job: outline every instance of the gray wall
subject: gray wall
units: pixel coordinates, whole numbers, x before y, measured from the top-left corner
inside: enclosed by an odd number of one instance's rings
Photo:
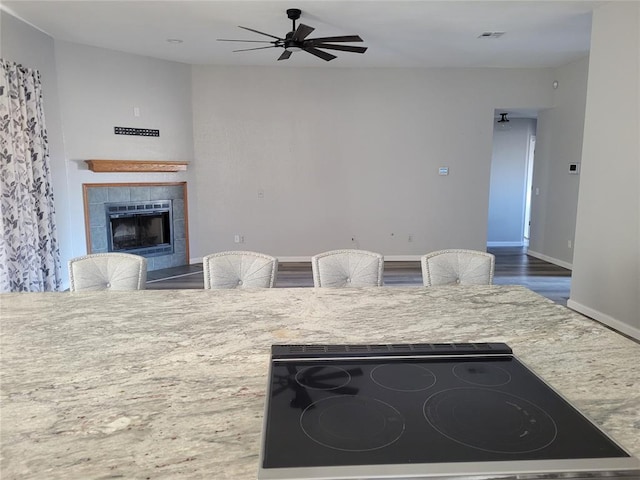
[[[508,129],[502,129],[499,124],[494,121],[494,125],[489,208],[488,235],[487,241],[489,246],[522,246],[524,239],[524,221],[528,157],[530,138],[536,134],[536,120],[529,118],[511,118],[508,125]]]
[[[552,79],[550,70],[482,69],[330,69],[223,67],[193,66],[195,162],[194,169],[197,202],[209,206],[194,220],[193,258],[215,251],[240,247],[232,241],[237,233],[245,238],[242,248],[259,250],[290,259],[304,259],[318,252],[338,248],[358,247],[381,252],[388,258],[414,258],[431,250],[456,247],[485,250],[486,244],[494,109],[500,105],[551,107]],[[449,176],[438,176],[438,166],[449,166]]]
[[[554,79],[558,81],[558,87],[554,92],[554,108],[539,111],[533,181],[534,194],[532,196],[531,213],[531,230],[529,254],[568,268],[572,268],[577,205],[581,175],[569,175],[569,163],[581,163],[587,82],[588,57],[555,70]],[[534,195],[537,188],[540,194]]]
[[[569,306],[640,339],[640,2],[619,2],[596,9],[594,13],[586,109],[580,191],[578,205],[573,277]]]

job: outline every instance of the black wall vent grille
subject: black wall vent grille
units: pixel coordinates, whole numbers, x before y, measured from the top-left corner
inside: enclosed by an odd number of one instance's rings
[[[120,127],[114,126],[114,134],[119,135],[147,136],[154,137],[159,137],[159,130],[155,129],[136,128],[128,127]]]

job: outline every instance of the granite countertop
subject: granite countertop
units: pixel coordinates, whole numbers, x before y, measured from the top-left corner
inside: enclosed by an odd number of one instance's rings
[[[640,457],[640,345],[603,326],[520,286],[484,286],[476,287],[391,287],[352,289],[178,290],[115,292],[1,294],[1,478],[6,479],[126,478],[131,479],[256,479],[270,346],[275,343],[348,343],[507,342],[516,355],[634,455]]]

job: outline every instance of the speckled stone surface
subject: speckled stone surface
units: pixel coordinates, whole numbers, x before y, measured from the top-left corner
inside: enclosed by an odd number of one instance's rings
[[[200,290],[1,294],[1,479],[252,479],[256,478],[270,347],[273,343],[342,343],[507,342],[522,360],[635,456],[640,456],[640,345],[586,318],[519,286],[332,289]]]

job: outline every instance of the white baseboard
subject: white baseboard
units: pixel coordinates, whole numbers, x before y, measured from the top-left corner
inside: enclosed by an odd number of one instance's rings
[[[610,327],[622,333],[638,340],[640,340],[640,329],[627,324],[608,315],[579,303],[570,299],[567,302],[567,307],[589,317]]]
[[[531,250],[527,250],[527,254],[550,263],[560,266],[567,269],[572,270],[572,264],[543,254]]]
[[[420,261],[422,255],[389,255],[384,257],[384,261]],[[289,262],[311,262],[311,256],[284,256],[282,257],[278,257],[278,261],[282,263]],[[190,264],[195,264],[202,263],[202,257],[198,257],[194,258],[190,258]]]
[[[278,260],[280,263],[293,262],[305,262],[310,263],[311,261],[311,256],[286,256],[282,257],[278,256]]]
[[[422,256],[423,255],[388,255],[384,257],[385,262],[386,261],[420,261]]]
[[[487,247],[522,247],[525,245],[523,241],[511,242],[506,242],[491,241],[487,242]]]
[[[563,267],[572,270],[572,265],[566,262],[535,252],[529,250],[527,254],[540,259]],[[385,261],[420,261],[422,255],[388,255],[384,257]],[[311,256],[284,256],[282,257],[278,257],[279,262],[311,262]],[[197,257],[193,258],[190,258],[190,264],[195,264],[202,263],[202,257]],[[488,246],[496,246],[494,245],[488,244]]]

